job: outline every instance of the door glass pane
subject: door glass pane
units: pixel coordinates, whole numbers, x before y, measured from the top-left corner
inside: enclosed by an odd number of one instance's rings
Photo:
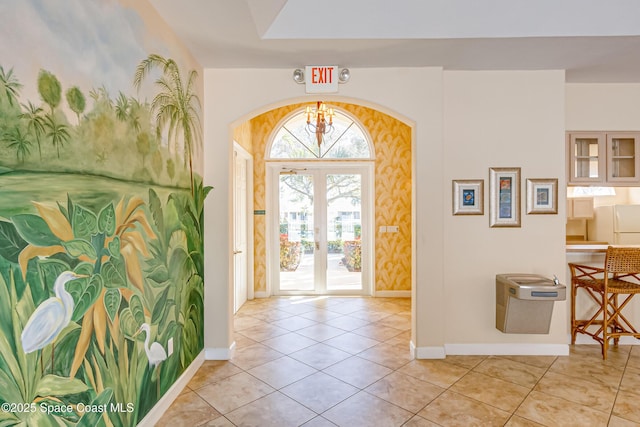
[[[575,140],[574,146],[575,170],[575,178],[596,178],[599,176],[598,165],[598,138],[580,138]]]
[[[362,267],[362,247],[361,194],[362,180],[360,174],[328,174],[326,178],[327,234],[327,290],[358,290],[362,289],[361,271]]]
[[[612,138],[611,145],[611,168],[612,166],[611,176],[615,178],[619,177],[624,178],[631,178],[636,176],[635,163],[635,139],[631,138]]]
[[[280,290],[287,291],[314,291],[314,202],[313,198],[314,192],[313,177],[309,175],[295,174],[281,174],[279,178],[280,258]]]
[[[334,158],[365,159],[371,157],[371,152],[365,135],[361,128],[348,116],[336,109],[331,122],[319,145],[314,126],[307,123],[308,118],[312,124],[314,119],[303,110],[285,122],[276,135],[269,154],[270,158],[288,159],[321,159]]]

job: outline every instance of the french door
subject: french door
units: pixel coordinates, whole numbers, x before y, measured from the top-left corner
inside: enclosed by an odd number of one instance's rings
[[[371,200],[370,165],[302,165],[297,163],[293,165],[275,164],[271,169],[272,199],[275,205],[271,219],[271,258],[271,277],[273,293],[278,295],[297,294],[343,294],[362,295],[371,293],[371,247],[372,233],[370,229],[372,209]]]

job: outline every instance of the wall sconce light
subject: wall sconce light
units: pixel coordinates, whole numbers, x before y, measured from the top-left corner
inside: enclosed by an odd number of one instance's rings
[[[304,84],[305,83],[305,79],[304,70],[300,69],[295,69],[293,73],[293,79],[296,83],[300,84]]]
[[[348,68],[341,68],[339,72],[339,79],[338,77],[339,83],[347,83],[349,80],[351,76],[350,71]]]

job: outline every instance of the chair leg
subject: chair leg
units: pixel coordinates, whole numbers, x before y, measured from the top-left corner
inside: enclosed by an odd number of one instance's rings
[[[603,360],[607,361],[607,356],[609,341],[608,329],[609,327],[608,310],[610,302],[606,294],[603,294],[603,319],[602,332],[603,336],[602,351]]]
[[[571,299],[572,297],[571,306],[571,345],[575,345],[577,330],[575,310],[576,312],[576,304],[577,288],[574,282],[572,280],[571,287]]]
[[[621,332],[621,328],[618,326],[619,322],[618,320],[619,318],[618,300],[618,296],[616,293],[613,300],[614,304],[614,314],[611,319],[613,322],[611,327],[615,328],[614,332]],[[619,342],[619,336],[614,337],[614,345],[617,346]]]

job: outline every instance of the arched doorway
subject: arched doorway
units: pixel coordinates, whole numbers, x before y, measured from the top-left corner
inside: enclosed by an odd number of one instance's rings
[[[267,237],[271,292],[276,295],[307,294],[333,294],[370,295],[372,291],[372,244],[374,235],[372,226],[373,210],[373,169],[374,151],[369,137],[355,118],[348,113],[329,104],[318,103],[315,108],[308,106],[295,109],[275,128],[265,153],[268,192],[271,208],[267,209]],[[324,123],[316,126],[317,116],[324,114],[322,108],[328,113]],[[324,126],[322,133],[317,131],[320,126]]]
[[[369,255],[371,259],[370,280],[372,295],[383,297],[409,297],[411,293],[412,269],[412,145],[413,137],[412,128],[404,122],[378,110],[362,105],[336,101],[329,104],[343,112],[362,129],[372,148],[368,156],[360,155],[356,159],[333,158],[325,163],[349,167],[361,162],[369,165],[371,172],[371,196],[373,207],[370,222],[372,228]],[[252,214],[254,256],[252,276],[254,280],[255,298],[266,297],[274,294],[271,277],[275,266],[279,271],[279,221],[274,224],[266,222],[270,213],[276,213],[277,204],[270,195],[274,184],[269,182],[268,164],[280,162],[278,172],[287,167],[296,169],[305,168],[304,163],[309,162],[317,166],[325,162],[304,158],[285,159],[270,155],[277,132],[288,119],[305,110],[309,103],[297,103],[271,109],[236,125],[233,131],[233,139],[252,154],[254,167],[252,193],[253,209]],[[276,255],[276,262],[270,261],[271,255]]]

